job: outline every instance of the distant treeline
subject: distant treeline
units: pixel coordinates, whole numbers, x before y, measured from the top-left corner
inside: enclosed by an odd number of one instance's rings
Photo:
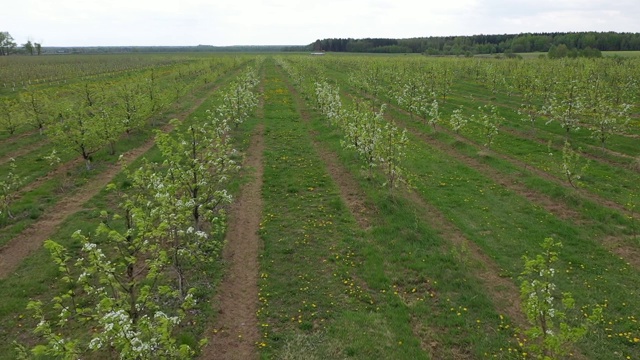
[[[514,34],[432,37],[400,39],[368,38],[364,39],[340,38],[334,38],[319,40],[307,46],[308,50],[342,52],[399,53],[423,53],[431,55],[459,55],[484,54],[539,52],[546,52],[553,48],[563,45],[572,50],[596,49],[602,51],[617,51],[640,50],[640,33],[594,32],[557,32],[555,33],[530,33]]]
[[[85,54],[108,53],[150,53],[183,52],[280,52],[284,50],[286,46],[281,45],[249,46],[221,46],[199,45],[197,46],[106,46],[84,47],[43,47],[43,54]]]

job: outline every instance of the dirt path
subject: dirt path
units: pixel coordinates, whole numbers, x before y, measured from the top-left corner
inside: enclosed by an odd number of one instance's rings
[[[113,164],[98,176],[91,180],[74,194],[63,199],[51,208],[36,222],[15,237],[0,249],[0,278],[5,278],[15,271],[22,261],[33,252],[39,249],[44,241],[48,239],[54,234],[65,219],[82,209],[83,204],[92,198],[112,180],[121,170],[121,164]],[[153,137],[139,147],[123,154],[123,162],[128,165],[147,152],[155,143]],[[167,114],[168,117],[176,118],[183,120],[200,106],[218,87],[216,86],[196,101],[190,108],[178,113]],[[161,129],[167,133],[172,130],[172,126],[166,125]]]
[[[230,221],[223,258],[228,265],[228,271],[218,290],[219,295],[215,302],[218,308],[218,314],[210,343],[203,351],[201,359],[257,359],[256,344],[260,338],[256,313],[258,309],[258,278],[259,266],[258,259],[261,242],[258,233],[262,209],[261,189],[262,181],[262,153],[264,146],[262,125],[251,141],[245,166],[255,168],[255,179],[244,186],[239,197],[230,210]]]
[[[229,224],[223,256],[224,261],[228,265],[226,274],[219,287],[213,303],[219,311],[213,329],[209,329],[207,335],[211,336],[209,344],[204,348],[200,359],[257,359],[256,343],[260,340],[256,313],[259,307],[258,298],[258,283],[259,263],[258,259],[261,246],[261,240],[258,234],[263,204],[261,196],[263,173],[264,125],[260,124],[256,129],[247,152],[243,167],[254,169],[254,179],[243,186],[237,199],[231,207]],[[258,116],[263,119],[262,104],[259,104]]]

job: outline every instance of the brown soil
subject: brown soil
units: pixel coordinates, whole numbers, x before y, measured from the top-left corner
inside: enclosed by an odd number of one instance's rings
[[[27,154],[41,147],[49,141],[43,138],[43,140],[23,147],[15,151],[9,153],[1,157],[0,158],[0,166],[10,161],[13,157],[14,159]]]
[[[335,184],[337,185],[341,194],[341,197],[361,228],[367,231],[371,226],[371,221],[369,220],[373,215],[374,211],[364,200],[366,197],[353,177],[343,166],[339,165],[338,160],[334,154],[321,147],[314,140],[314,146],[321,159],[327,165],[327,170]]]
[[[64,198],[51,208],[36,222],[15,237],[0,249],[0,279],[5,278],[15,271],[24,258],[40,248],[43,242],[51,237],[66,218],[81,210],[84,203],[93,197],[111,181],[121,170],[120,164],[113,164],[101,174],[87,183],[77,192],[71,196]],[[123,154],[123,164],[129,164],[149,150],[155,144],[154,139],[150,139],[141,146]],[[168,114],[167,117],[176,118],[182,120],[200,106],[217,87],[216,87],[195,102],[193,106],[186,110],[179,113]],[[172,130],[171,125],[166,125],[161,129],[167,133]],[[70,164],[80,160],[74,160],[61,167],[66,169]]]
[[[634,236],[609,236],[604,239],[603,244],[607,249],[631,266],[637,269],[640,269],[640,250],[636,246],[632,246],[628,244],[631,238],[632,240]]]
[[[31,130],[21,133],[16,135],[16,134],[10,136],[2,140],[0,140],[0,146],[9,146],[15,144],[16,141],[22,138],[30,136],[39,131],[37,130]]]
[[[258,233],[262,212],[261,190],[263,173],[262,155],[264,150],[264,127],[261,123],[257,128],[247,152],[244,167],[254,169],[254,180],[244,185],[237,200],[231,207],[229,224],[223,256],[224,261],[228,264],[227,272],[217,291],[217,295],[213,302],[218,311],[215,325],[206,332],[210,342],[203,350],[201,359],[257,359],[256,344],[260,339],[256,314],[259,307],[258,300],[258,282],[259,264],[258,259],[261,246],[261,240]]]

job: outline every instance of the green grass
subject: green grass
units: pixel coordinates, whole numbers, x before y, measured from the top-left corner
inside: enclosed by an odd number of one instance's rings
[[[608,57],[613,57],[617,56],[622,57],[636,57],[640,56],[640,51],[604,51],[603,50],[602,55]]]
[[[521,100],[518,95],[507,96],[502,88],[498,94],[494,94],[485,87],[469,80],[461,79],[453,84],[452,91],[446,103],[441,104],[442,127],[449,128],[448,121],[452,110],[463,105],[467,118],[473,114],[477,115],[477,106],[494,103],[505,120],[500,127],[513,132],[501,131],[495,138],[492,150],[525,163],[547,173],[562,183],[568,184],[562,171],[562,148],[566,131],[555,122],[545,124],[546,119],[538,119],[533,136],[530,126],[521,120],[517,113]],[[634,168],[636,160],[640,153],[636,138],[615,135],[607,144],[607,148],[628,155],[625,157],[603,154],[599,143],[592,139],[588,130],[581,129],[570,134],[570,140],[574,148],[586,153],[593,157],[582,179],[584,189],[606,199],[613,200],[622,206],[633,200],[633,195],[640,192],[640,176]],[[459,131],[461,135],[479,145],[485,143],[486,139],[479,124],[469,121],[466,127]],[[348,82],[348,70],[331,65],[326,66],[332,69],[328,74],[340,83],[343,89],[351,88]],[[397,105],[397,101],[383,94],[376,103],[386,102]],[[549,157],[548,143],[552,143],[551,150],[554,155]]]

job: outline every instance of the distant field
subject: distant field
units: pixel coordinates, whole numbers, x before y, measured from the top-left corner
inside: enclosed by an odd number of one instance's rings
[[[603,57],[611,57],[615,56],[624,57],[636,57],[640,56],[640,51],[603,51],[602,53]],[[538,58],[542,55],[546,56],[547,52],[532,52],[528,53],[516,53],[523,58],[526,59]],[[484,57],[488,58],[495,57],[497,54],[480,54],[473,57]]]
[[[602,52],[603,56],[612,56],[631,57],[636,57],[640,56],[640,51],[606,51]]]

